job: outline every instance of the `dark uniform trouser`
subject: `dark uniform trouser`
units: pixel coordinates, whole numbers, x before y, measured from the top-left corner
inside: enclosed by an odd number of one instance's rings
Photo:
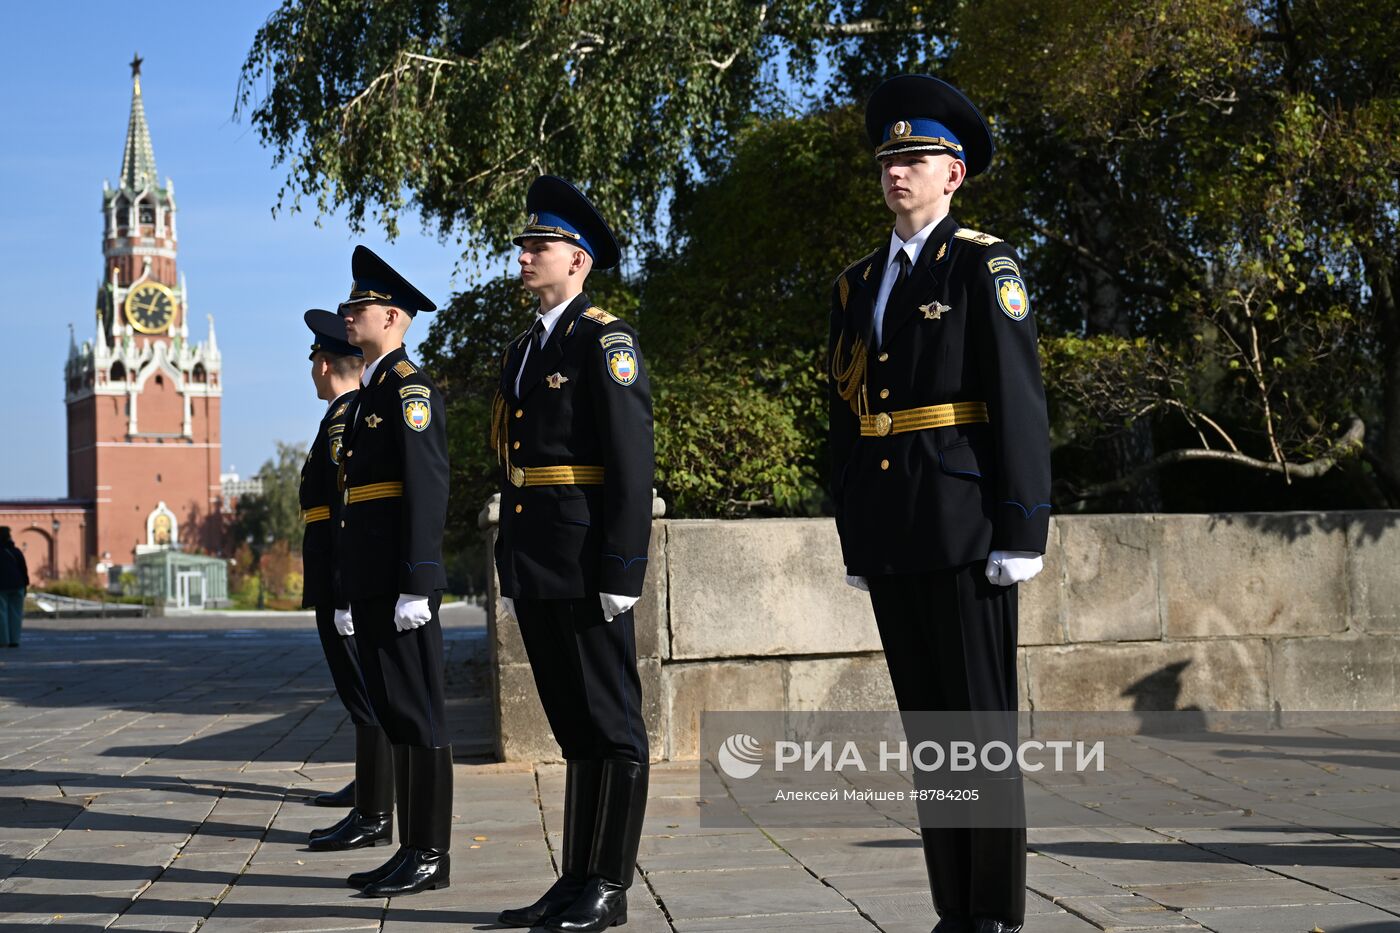
[[[900,711],[1017,710],[1018,704],[1016,665],[1017,633],[1017,586],[997,586],[986,579],[983,562],[927,573],[869,576],[871,599]],[[969,827],[927,827],[922,832],[932,892],[939,913],[992,918],[1015,924],[1023,923],[1025,906],[1026,830],[1022,828]]]
[[[578,599],[517,599],[514,603],[522,637],[545,713],[565,760],[594,759],[620,759],[646,764],[649,760],[648,742],[641,710],[641,688],[637,669],[633,610],[621,614],[605,622],[597,593]]]
[[[373,725],[376,721],[364,681],[354,638],[340,635],[334,624],[334,607],[319,605],[314,609],[318,633],[337,693],[355,725]]]
[[[421,627],[403,632],[397,630],[394,623],[397,594],[354,601],[351,608],[355,631],[354,636],[369,699],[376,718],[393,745],[436,747],[448,745],[444,693],[444,650],[439,614],[441,594],[435,592],[430,598],[431,619]]]

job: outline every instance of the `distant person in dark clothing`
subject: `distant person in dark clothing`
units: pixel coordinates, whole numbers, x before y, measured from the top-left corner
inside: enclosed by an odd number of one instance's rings
[[[0,525],[0,645],[17,648],[19,644],[26,590],[29,584],[27,565],[22,551],[15,546],[9,527]]]

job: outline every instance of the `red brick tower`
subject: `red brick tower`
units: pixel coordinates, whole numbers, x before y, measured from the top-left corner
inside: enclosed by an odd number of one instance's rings
[[[160,187],[141,92],[139,56],[132,61],[133,96],[118,186],[103,185],[103,276],[98,288],[95,338],[71,349],[66,370],[68,446],[68,499],[92,501],[93,516],[88,525],[88,558],[107,565],[130,565],[138,552],[167,547],[216,553],[221,546],[220,459],[221,360],[210,315],[207,341],[190,342],[188,290],[176,266],[177,246],[174,187],[169,179]]]

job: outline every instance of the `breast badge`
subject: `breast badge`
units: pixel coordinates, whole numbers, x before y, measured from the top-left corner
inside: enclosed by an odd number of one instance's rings
[[[383,419],[376,414],[371,414],[364,419],[367,427],[372,429],[377,427],[381,423]]]
[[[952,310],[950,306],[935,301],[918,307],[925,319],[932,320],[940,320],[943,313]]]
[[[415,398],[403,402],[403,412],[405,424],[416,432],[421,432],[429,426],[431,419],[431,408],[425,400]]]
[[[639,371],[636,357],[630,349],[624,348],[616,348],[608,352],[607,359],[609,374],[614,381],[623,386],[629,386],[635,382]]]
[[[562,389],[563,385],[569,382],[569,378],[558,372],[547,376],[545,380],[547,386],[551,389]]]

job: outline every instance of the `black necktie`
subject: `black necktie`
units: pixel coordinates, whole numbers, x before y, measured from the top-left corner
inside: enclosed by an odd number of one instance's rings
[[[893,286],[886,304],[887,311],[889,302],[898,293],[901,287],[907,280],[912,267],[912,263],[906,250],[900,249],[897,254],[898,266]]]

